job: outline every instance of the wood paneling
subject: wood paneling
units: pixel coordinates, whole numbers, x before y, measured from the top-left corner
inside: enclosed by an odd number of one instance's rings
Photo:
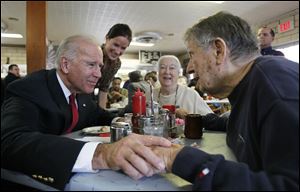
[[[46,1],[27,1],[26,4],[26,32],[27,38],[26,42],[27,64],[27,72],[28,74],[41,69],[45,69],[46,67]]]

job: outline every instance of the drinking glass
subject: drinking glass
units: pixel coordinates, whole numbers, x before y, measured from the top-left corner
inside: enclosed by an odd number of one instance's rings
[[[147,135],[159,136],[163,137],[164,125],[159,117],[154,117],[154,116],[150,118],[150,121],[145,121],[143,131],[144,129],[144,134]]]

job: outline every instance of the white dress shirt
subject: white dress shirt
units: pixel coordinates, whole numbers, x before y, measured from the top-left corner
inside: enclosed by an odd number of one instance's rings
[[[96,148],[99,143],[100,142],[87,142],[83,147],[80,152],[75,163],[73,167],[72,172],[97,172],[97,170],[93,170],[92,167],[92,159]],[[64,84],[60,77],[59,77],[58,73],[56,73],[58,80],[59,83],[62,89],[66,99],[69,104],[69,96],[72,94]],[[77,102],[75,98],[75,102],[77,106]]]

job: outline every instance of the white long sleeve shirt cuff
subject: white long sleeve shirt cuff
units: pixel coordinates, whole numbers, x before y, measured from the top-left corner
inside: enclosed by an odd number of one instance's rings
[[[73,167],[72,172],[98,172],[98,170],[93,170],[92,167],[92,161],[95,150],[97,146],[100,142],[89,142],[85,144],[81,150]]]

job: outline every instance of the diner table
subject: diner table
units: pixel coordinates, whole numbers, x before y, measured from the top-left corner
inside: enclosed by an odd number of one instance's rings
[[[187,191],[192,189],[192,184],[171,173],[163,173],[154,175],[150,177],[145,177],[138,180],[133,180],[121,171],[105,170],[101,170],[95,173],[77,173],[72,176],[69,182],[65,187],[66,191],[80,190],[85,191],[118,191],[116,190],[126,191]],[[226,134],[222,132],[204,131],[202,139],[187,139],[182,135],[178,138],[172,140],[172,142],[195,147],[212,154],[223,154],[226,160],[237,161],[231,150],[226,144]],[[35,180],[24,174],[4,169],[1,169],[1,178],[14,182],[32,187],[42,190],[57,190]],[[110,143],[110,137],[84,136],[81,131],[77,131],[63,136],[73,139],[77,139],[85,141],[97,141],[105,143]]]

